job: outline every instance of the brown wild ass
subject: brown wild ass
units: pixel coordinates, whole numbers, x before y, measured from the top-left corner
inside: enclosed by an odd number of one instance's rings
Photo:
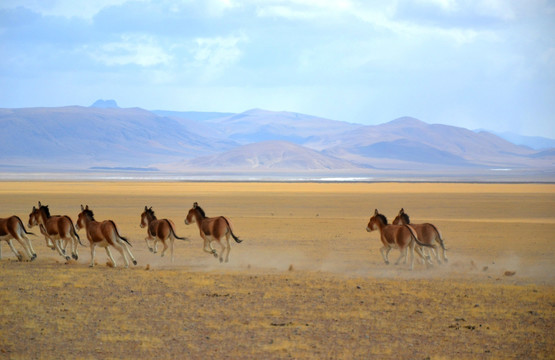
[[[147,227],[147,236],[145,239],[148,249],[153,253],[157,253],[157,245],[158,241],[161,241],[164,247],[161,254],[163,256],[168,247],[166,240],[169,239],[171,247],[170,251],[171,253],[171,261],[173,262],[174,258],[173,254],[174,246],[174,240],[177,239],[187,241],[189,241],[189,239],[177,236],[175,232],[175,226],[172,220],[164,219],[157,219],[151,206],[149,209],[146,205],[144,211],[141,215],[141,220],[140,227],[142,228]],[[150,247],[149,240],[154,241],[153,248]]]
[[[431,247],[431,245],[421,243],[418,239],[415,231],[408,225],[391,225],[387,223],[387,218],[376,210],[374,214],[370,219],[366,229],[369,232],[376,230],[379,230],[381,239],[383,246],[380,250],[385,263],[389,264],[388,254],[392,248],[399,248],[401,255],[395,263],[397,265],[402,258],[407,256],[406,255],[407,250],[410,250],[411,259],[410,268],[412,271],[414,262],[414,251],[429,264],[431,264],[428,257],[425,257],[418,246],[415,250],[415,244],[422,246]]]
[[[126,255],[128,255],[132,260],[134,265],[137,265],[137,262],[127,246],[131,246],[127,239],[121,236],[118,231],[115,223],[111,220],[106,220],[101,222],[95,221],[93,212],[88,208],[88,204],[85,208],[81,204],[81,213],[79,213],[76,226],[77,230],[85,228],[88,241],[89,240],[91,252],[91,260],[90,267],[94,267],[95,247],[97,246],[104,247],[114,267],[116,267],[116,263],[108,246],[112,246],[120,252],[124,260],[126,269],[129,265],[129,262]]]
[[[48,206],[43,206],[39,200],[37,209],[34,205],[32,211],[29,216],[29,227],[38,226],[41,232],[45,237],[46,244],[53,250],[57,250],[59,254],[69,260],[70,258],[65,252],[68,242],[71,242],[72,256],[76,261],[78,258],[78,249],[77,244],[83,245],[75,229],[72,221],[70,217],[66,215],[62,216],[58,215],[51,216]]]
[[[231,222],[225,216],[213,217],[206,217],[204,210],[195,202],[189,211],[185,220],[186,225],[196,222],[199,228],[200,235],[204,241],[203,251],[214,254],[214,257],[218,257],[216,250],[212,246],[211,242],[215,241],[219,243],[221,247],[221,251],[219,259],[223,263],[223,254],[226,249],[227,251],[225,262],[229,261],[230,246],[229,237],[232,236],[237,243],[243,242],[238,237],[234,235]],[[221,241],[225,235],[226,245]]]
[[[411,223],[408,214],[405,213],[403,207],[399,212],[393,222],[394,225],[410,225],[416,232],[419,240],[423,243],[428,244],[433,246],[435,241],[441,246],[442,252],[442,257],[444,262],[447,263],[446,250],[443,239],[439,231],[436,226],[430,223],[415,224]],[[440,258],[435,246],[431,249],[434,254],[438,263],[438,264],[442,264]]]
[[[35,259],[37,256],[32,246],[30,239],[25,235],[30,234],[34,235],[33,233],[27,232],[21,220],[18,216],[13,215],[13,216],[6,218],[0,218],[0,260],[1,258],[1,240],[6,241],[14,254],[15,254],[19,261],[23,260],[22,255],[13,247],[12,239],[16,239],[22,246],[26,254],[31,261]]]

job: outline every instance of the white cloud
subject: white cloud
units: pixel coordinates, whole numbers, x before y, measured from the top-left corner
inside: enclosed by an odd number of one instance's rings
[[[46,16],[60,16],[69,18],[76,17],[89,20],[106,7],[121,5],[131,0],[96,0],[92,1],[86,0],[54,0],[50,1],[38,0],[4,0],[0,6],[0,8],[8,8],[25,7]],[[151,1],[149,0],[133,0],[136,1]]]
[[[243,34],[233,35],[225,37],[199,38],[194,40],[194,46],[191,50],[194,59],[191,66],[204,69],[204,76],[213,77],[219,74],[224,70],[238,61],[241,57],[243,53],[240,48],[240,44],[248,41],[247,37]]]
[[[120,41],[107,43],[94,50],[89,52],[92,58],[108,66],[125,65],[133,64],[148,67],[163,64],[167,64],[172,60],[172,56],[165,51],[161,46],[157,45],[153,37],[144,35],[123,35]]]

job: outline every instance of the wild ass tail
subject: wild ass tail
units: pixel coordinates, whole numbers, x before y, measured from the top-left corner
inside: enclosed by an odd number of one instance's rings
[[[429,247],[433,248],[436,246],[432,245],[423,243],[419,241],[416,234],[414,230],[411,226],[407,225],[403,225],[408,228],[410,232],[412,237],[419,246]]]
[[[230,223],[226,217],[223,217],[227,224],[231,235],[233,238],[237,243],[240,243],[244,240],[239,239],[233,232]]]
[[[17,219],[21,228],[25,234],[37,236],[34,233],[30,232],[27,231],[21,219],[17,216],[16,217]]]
[[[118,238],[124,241],[130,246],[132,246],[128,240],[124,237],[120,235],[116,225],[112,220],[109,220],[112,224],[114,227],[116,234]]]
[[[434,230],[435,230],[437,234],[437,238],[439,239],[440,246],[441,246],[443,250],[447,250],[446,249],[444,245],[444,242],[441,236],[441,234],[435,225],[431,224],[430,224]]]
[[[176,235],[173,224],[172,222],[166,219],[166,221],[168,224],[170,228],[171,233],[174,238],[177,239],[185,241],[191,241],[188,238],[184,237],[180,237]]]
[[[76,231],[73,223],[70,217],[66,215],[65,217],[68,219],[71,225],[71,230],[72,236],[74,236],[78,241],[81,246],[86,247],[81,241],[79,236]]]

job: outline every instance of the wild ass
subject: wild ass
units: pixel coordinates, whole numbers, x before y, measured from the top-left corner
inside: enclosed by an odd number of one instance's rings
[[[157,253],[157,245],[158,241],[161,241],[164,247],[160,255],[163,257],[168,247],[166,240],[170,239],[171,250],[170,248],[171,256],[171,260],[173,263],[174,257],[173,252],[175,239],[189,241],[189,239],[177,236],[175,232],[175,226],[172,220],[164,219],[157,219],[151,206],[149,209],[146,205],[141,217],[140,227],[142,228],[147,227],[147,237],[145,237],[145,241],[149,250],[154,253]],[[149,240],[154,242],[153,247],[150,247]]]
[[[77,230],[85,228],[88,241],[89,240],[91,252],[91,260],[90,267],[94,267],[95,247],[97,246],[104,247],[114,267],[116,267],[116,263],[108,246],[112,246],[120,252],[124,260],[126,269],[129,265],[129,262],[126,256],[127,254],[132,260],[134,265],[137,265],[137,262],[127,246],[132,246],[131,245],[126,238],[122,237],[119,233],[115,223],[111,220],[106,220],[99,222],[94,219],[94,215],[87,205],[84,208],[81,204],[81,213],[79,213],[76,226]]]
[[[410,250],[411,260],[410,265],[410,269],[413,270],[415,245],[431,247],[431,245],[421,243],[417,237],[416,232],[408,225],[391,225],[387,223],[387,218],[376,209],[374,214],[370,219],[366,229],[369,232],[376,230],[379,230],[381,239],[383,246],[380,250],[385,263],[389,264],[388,254],[392,248],[398,248],[402,254],[395,263],[397,265],[402,258],[407,256],[406,255],[407,250]],[[431,264],[428,257],[425,257],[422,253],[419,247],[416,247],[417,254],[423,258],[429,264]]]
[[[427,244],[432,245],[436,242],[441,246],[442,252],[442,257],[444,262],[447,263],[446,250],[443,239],[440,232],[436,226],[430,223],[415,224],[411,223],[408,214],[404,212],[404,208],[403,207],[395,218],[393,222],[394,225],[410,225],[416,232],[419,240],[423,243]],[[440,258],[435,246],[431,249],[434,254],[437,262],[441,264]]]
[[[34,235],[33,233],[27,232],[21,220],[18,216],[13,215],[13,216],[6,218],[0,218],[0,241],[6,241],[14,254],[15,254],[19,261],[23,260],[22,255],[17,251],[13,245],[12,240],[13,239],[17,240],[22,246],[26,254],[31,261],[34,260],[37,256],[32,246],[30,239],[26,235],[30,234]],[[1,258],[1,245],[0,243],[0,260]]]
[[[214,257],[219,257],[216,251],[212,246],[212,242],[215,241],[219,243],[221,247],[221,251],[219,259],[223,263],[223,254],[225,250],[227,250],[225,262],[229,262],[230,244],[229,240],[230,234],[237,243],[243,242],[233,233],[231,221],[224,216],[214,217],[207,217],[203,209],[195,202],[189,211],[185,220],[186,225],[196,222],[200,231],[200,235],[204,241],[203,251],[214,254]],[[222,241],[225,236],[226,245]]]
[[[48,206],[43,206],[39,200],[37,209],[34,205],[32,211],[29,215],[29,227],[38,226],[41,232],[45,237],[46,245],[52,249],[57,250],[59,254],[68,260],[70,259],[65,250],[69,241],[71,242],[72,256],[76,261],[78,258],[78,249],[77,244],[83,245],[75,229],[72,221],[70,217],[66,215],[57,215],[51,216]]]

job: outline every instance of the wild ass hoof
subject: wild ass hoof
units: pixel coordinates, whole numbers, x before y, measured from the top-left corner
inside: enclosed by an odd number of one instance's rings
[[[220,263],[223,263],[223,258],[220,257],[219,259]]]
[[[34,253],[33,255],[30,259],[30,261],[34,261],[37,257],[36,253],[35,255]]]
[[[137,261],[135,260],[133,260],[133,264],[136,265],[137,265]]]
[[[78,255],[76,254],[72,254],[72,258],[76,260],[78,260]]]
[[[18,261],[22,261],[23,259],[22,255],[17,255]]]
[[[95,265],[91,264],[90,263],[89,268],[93,268],[94,266]]]
[[[388,265],[389,265],[389,261],[385,261],[385,264]]]
[[[69,261],[71,258],[69,256],[65,256],[66,261]]]

